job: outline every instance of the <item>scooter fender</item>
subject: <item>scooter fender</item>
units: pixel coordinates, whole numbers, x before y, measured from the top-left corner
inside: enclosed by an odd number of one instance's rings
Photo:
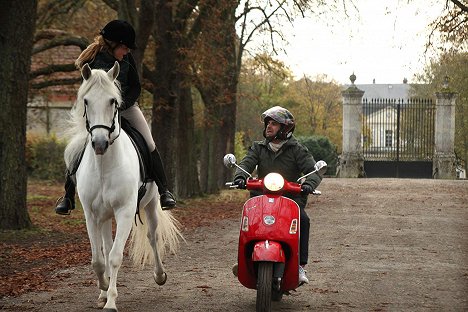
[[[273,241],[264,240],[266,241],[261,241],[256,243],[253,250],[252,257],[252,261],[256,262],[258,261],[281,262],[285,263],[285,255],[282,247],[280,243]]]

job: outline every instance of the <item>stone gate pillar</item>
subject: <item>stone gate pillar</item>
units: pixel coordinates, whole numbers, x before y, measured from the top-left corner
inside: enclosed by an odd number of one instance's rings
[[[434,153],[433,164],[433,176],[437,179],[456,179],[456,157],[454,152],[455,130],[455,109],[457,94],[448,88],[448,77],[445,77],[444,86],[440,92],[436,92],[436,104]]]
[[[343,100],[343,122],[342,120],[343,130],[342,153],[339,158],[339,165],[337,175],[338,177],[347,178],[353,178],[364,177],[364,161],[362,153],[362,99],[364,91],[358,89],[354,84],[356,77],[353,73],[350,78],[352,84],[349,88],[342,92]]]

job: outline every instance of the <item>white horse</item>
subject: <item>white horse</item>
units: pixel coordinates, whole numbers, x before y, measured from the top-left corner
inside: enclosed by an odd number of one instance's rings
[[[166,282],[167,276],[164,270],[161,259],[166,251],[175,252],[182,237],[177,222],[169,211],[161,211],[156,183],[147,183],[147,193],[140,202],[143,224],[134,222],[137,204],[138,190],[142,183],[139,167],[139,159],[134,147],[128,136],[121,128],[118,116],[118,109],[122,99],[116,78],[120,69],[118,62],[107,72],[100,70],[91,70],[87,63],[82,70],[83,82],[79,89],[75,106],[72,110],[69,131],[72,137],[65,151],[65,159],[68,169],[72,166],[85,145],[84,153],[76,175],[76,180],[79,198],[83,206],[92,253],[92,267],[97,275],[100,292],[97,305],[107,311],[116,311],[117,286],[117,275],[123,259],[124,246],[133,227],[130,246],[130,251],[134,264],[143,264],[155,262],[153,275],[157,284],[162,285]],[[112,221],[115,217],[116,230],[114,240],[112,234]]]

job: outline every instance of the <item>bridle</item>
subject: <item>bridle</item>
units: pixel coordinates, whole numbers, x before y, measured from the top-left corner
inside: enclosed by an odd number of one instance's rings
[[[109,138],[110,142],[109,145],[112,145],[113,143],[120,135],[121,130],[120,115],[118,112],[117,104],[117,100],[113,98],[114,114],[112,119],[112,123],[110,127],[106,125],[98,124],[91,127],[90,127],[88,118],[87,113],[87,102],[88,101],[84,100],[84,112],[83,117],[85,117],[86,123],[86,128],[88,133],[91,134],[94,129],[102,128],[108,130],[109,134]],[[119,119],[119,131],[117,135],[114,139],[110,140],[110,135],[114,132],[115,128],[115,120],[117,116]]]

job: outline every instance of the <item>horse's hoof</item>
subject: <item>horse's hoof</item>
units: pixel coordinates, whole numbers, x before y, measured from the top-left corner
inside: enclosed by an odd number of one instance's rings
[[[158,277],[154,272],[153,274],[154,278],[157,284],[161,286],[165,284],[167,280],[167,275],[164,271],[162,275]]]
[[[117,312],[118,310],[117,309],[113,309],[112,307],[112,309],[106,308],[104,309],[103,310],[103,311],[108,312]]]
[[[107,298],[98,298],[97,306],[101,309],[104,308],[105,305],[107,301]]]

